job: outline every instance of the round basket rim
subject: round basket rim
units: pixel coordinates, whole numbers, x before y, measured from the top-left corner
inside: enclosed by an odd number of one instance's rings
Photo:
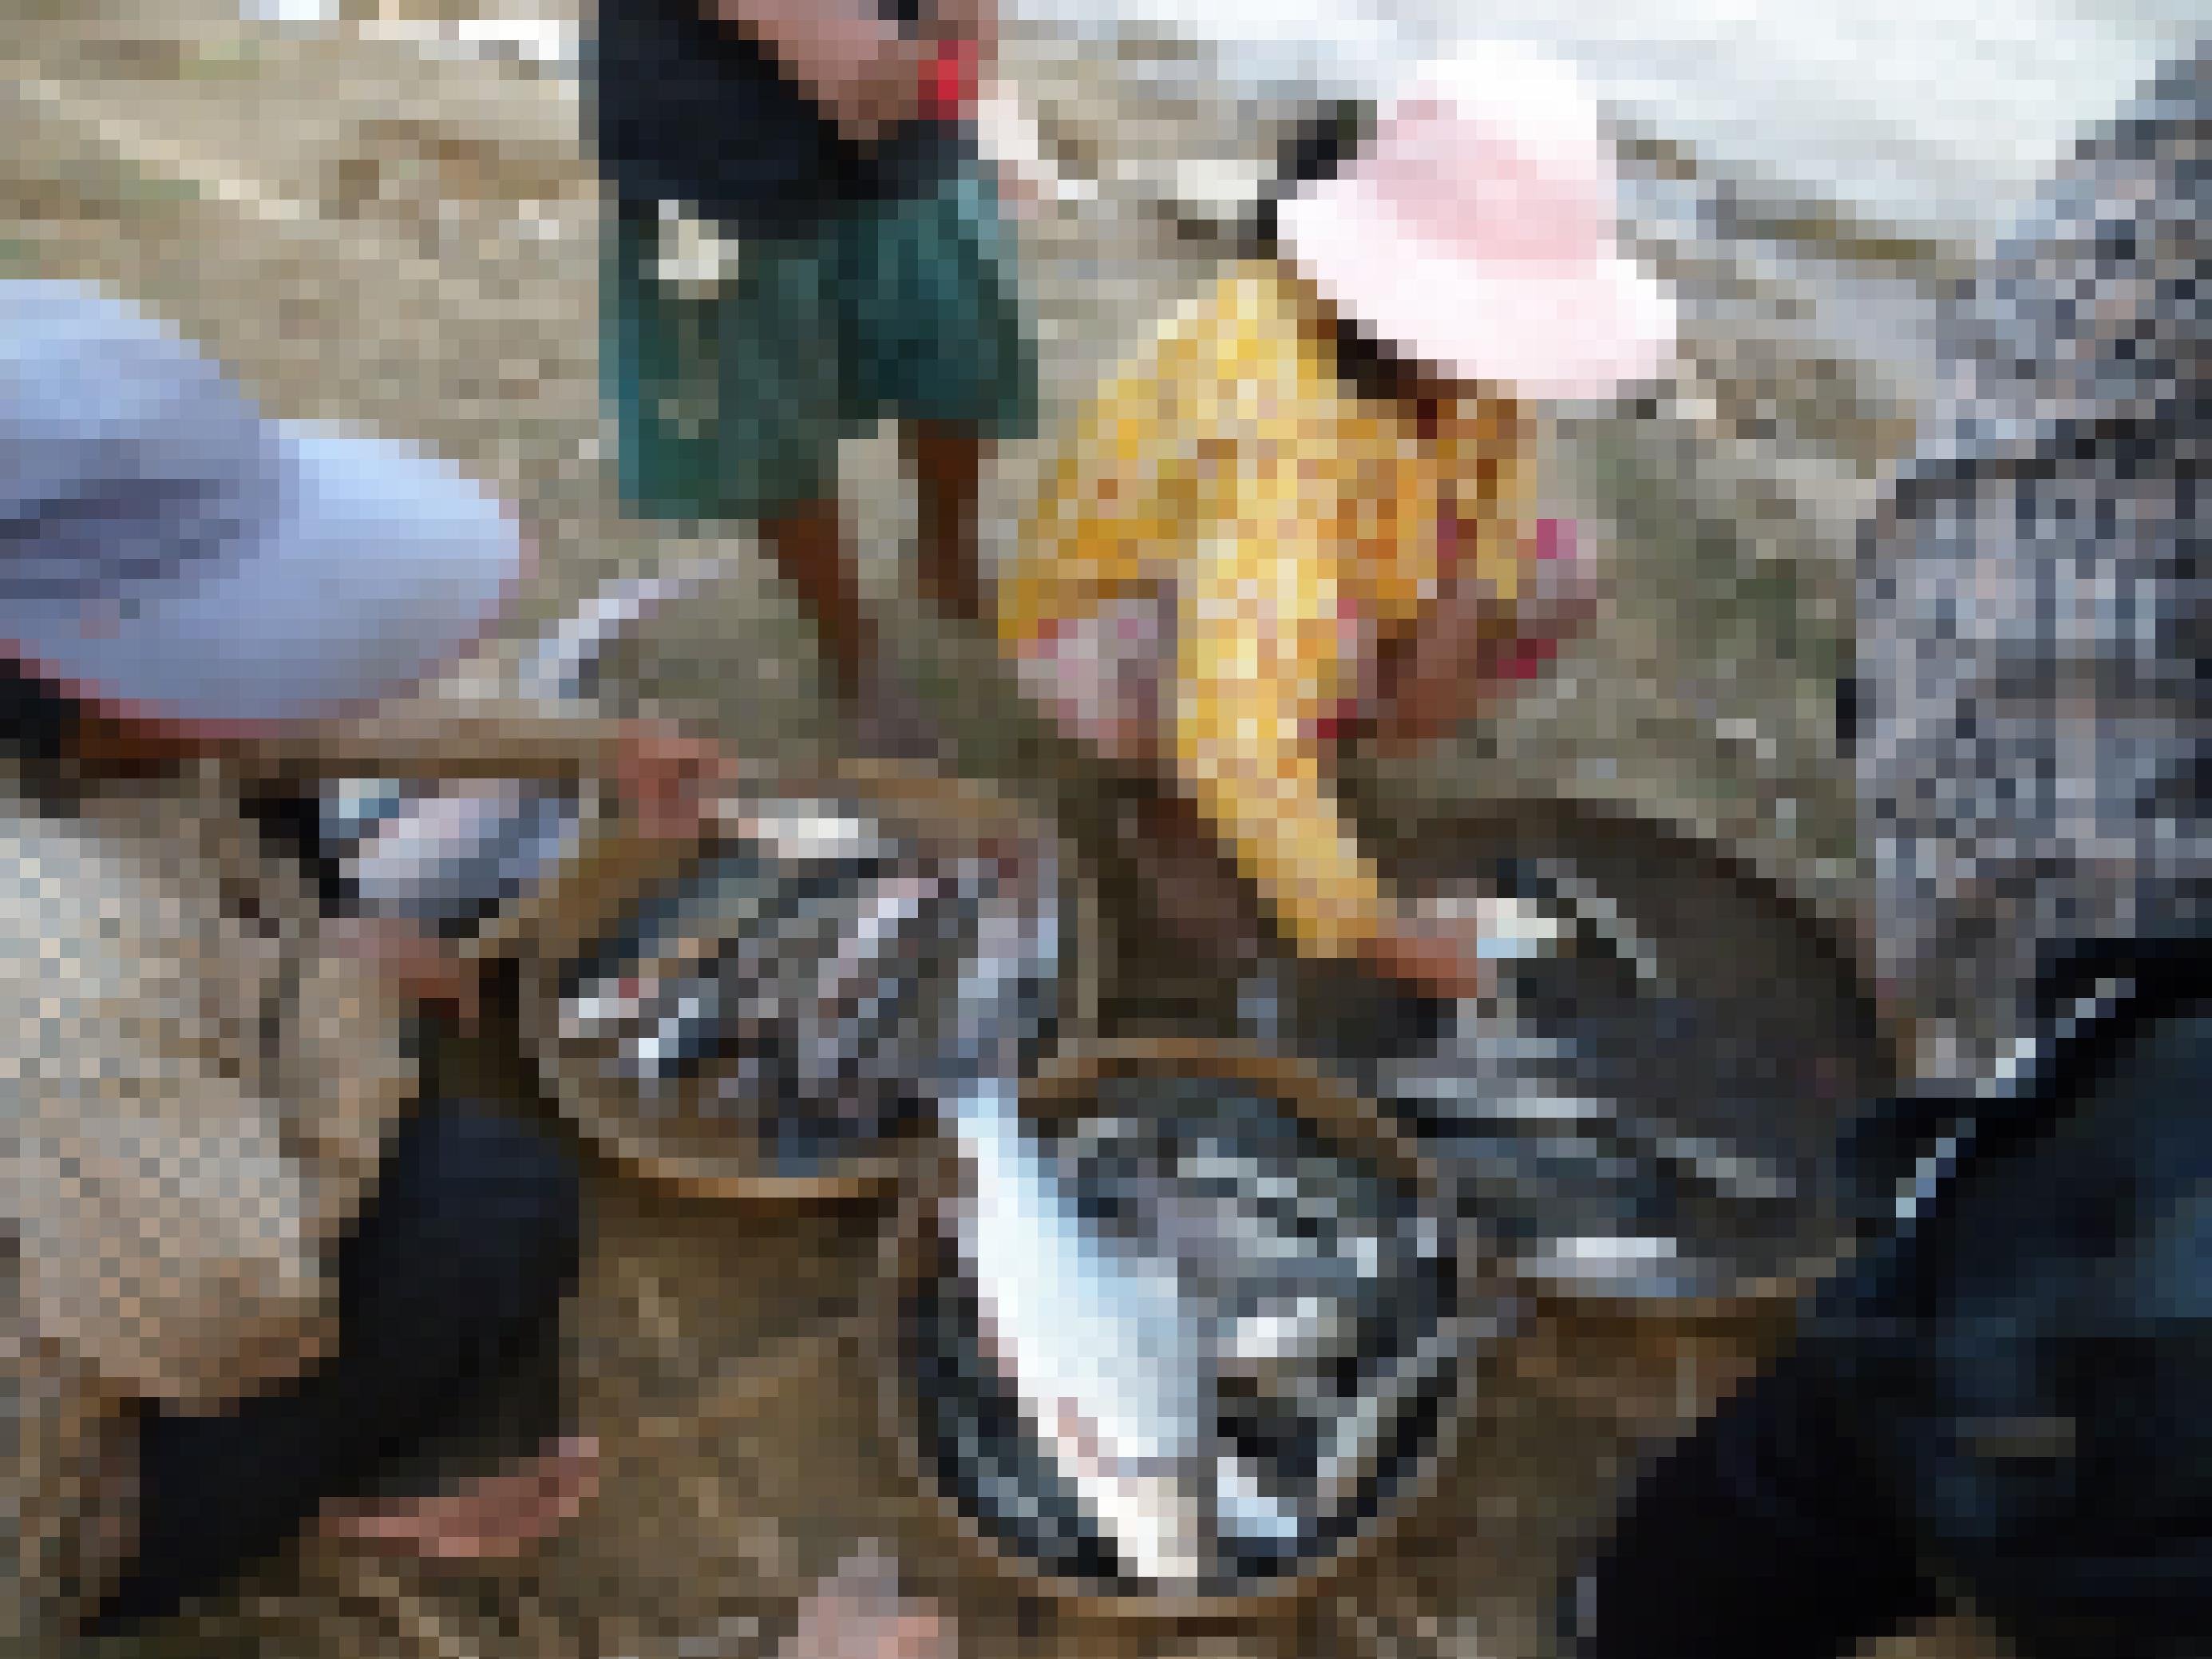
[[[772,1175],[743,1168],[741,1161],[681,1147],[631,1121],[599,1091],[584,1086],[560,1062],[555,1033],[546,1029],[556,1001],[552,983],[564,951],[526,952],[520,974],[522,1044],[562,1116],[622,1170],[692,1198],[768,1207],[879,1201],[899,1189],[911,1170],[911,1152],[897,1144],[816,1175]],[[955,840],[1000,826],[1019,840],[1051,849],[1064,898],[1061,933],[1069,1005],[1058,1023],[1066,1042],[1085,1042],[1097,1029],[1101,996],[1099,901],[1070,842],[1029,807],[990,786],[904,766],[871,760],[748,778],[742,799],[750,800],[848,795]],[[677,866],[664,854],[630,860],[621,878],[601,881],[587,902],[566,890],[550,895],[541,908],[547,915],[567,910],[563,924],[572,938],[589,938],[647,887],[668,878]],[[720,842],[713,837],[703,847],[686,850],[687,860]]]
[[[1479,1343],[1460,1364],[1434,1436],[1387,1504],[1327,1554],[1265,1583],[1228,1593],[1117,1592],[1047,1569],[1016,1546],[994,1536],[962,1513],[923,1452],[916,1400],[907,1382],[901,1334],[911,1287],[944,1238],[939,1212],[959,1180],[951,1150],[939,1146],[927,1180],[915,1182],[888,1234],[873,1292],[878,1305],[867,1325],[877,1344],[879,1408],[906,1486],[919,1497],[926,1524],[959,1560],[1024,1595],[1045,1600],[1064,1616],[1126,1627],[1222,1628],[1285,1616],[1302,1609],[1390,1548],[1395,1538],[1422,1525],[1476,1404],[1483,1355]],[[1310,1063],[1248,1043],[1183,1037],[1127,1037],[1064,1046],[1022,1085],[1019,1102],[1025,1115],[1042,1109],[1060,1120],[1079,1115],[1081,1091],[1109,1076],[1166,1067],[1186,1076],[1209,1069],[1268,1092],[1331,1143],[1357,1155],[1380,1155],[1391,1173],[1433,1205],[1442,1190],[1431,1164],[1346,1084]],[[1484,1293],[1481,1255],[1470,1240],[1458,1237],[1462,1302]]]

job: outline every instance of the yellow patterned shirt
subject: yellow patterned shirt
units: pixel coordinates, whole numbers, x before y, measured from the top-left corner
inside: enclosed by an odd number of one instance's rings
[[[1001,641],[1014,652],[1103,605],[1168,588],[1176,599],[1174,682],[1162,709],[1176,774],[1302,950],[1323,957],[1354,953],[1381,930],[1389,909],[1378,873],[1358,848],[1326,787],[1318,727],[1357,692],[1368,647],[1406,629],[1433,598],[1447,557],[1459,580],[1486,580],[1501,603],[1513,598],[1521,556],[1512,532],[1528,484],[1520,416],[1508,406],[1470,401],[1446,410],[1425,433],[1407,410],[1358,398],[1336,375],[1319,302],[1276,265],[1239,264],[1114,378],[1078,422],[1045,478],[1042,496],[1001,592]]]

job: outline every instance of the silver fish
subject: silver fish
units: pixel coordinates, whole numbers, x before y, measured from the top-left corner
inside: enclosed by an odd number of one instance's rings
[[[712,975],[685,975],[663,988],[639,1014],[635,1032],[621,1048],[625,1071],[638,1081],[656,1084],[672,1079],[698,1062],[714,1046],[721,1018],[722,986]]]
[[[896,853],[896,844],[877,823],[863,817],[839,811],[829,803],[780,803],[748,809],[732,817],[727,827],[735,836],[754,842],[776,860],[793,866],[888,859]]]
[[[996,1348],[1049,1458],[1076,1486],[1108,1541],[1137,1575],[1166,1589],[1218,1581],[1248,1550],[1279,1559],[1353,1502],[1407,1411],[1447,1376],[1462,1340],[1455,1328],[1433,1322],[1425,1338],[1393,1313],[1407,1274],[1440,1255],[1441,1228],[1410,1225],[1376,1178],[1286,1146],[1253,1146],[1249,1127],[1192,1110],[1197,1103],[1173,1089],[1152,1100],[1100,1099],[1102,1113],[1036,1158],[1018,1125],[963,1121],[972,1167],[993,1178],[977,1200],[1030,1218],[1028,1228],[977,1229],[966,1260],[979,1285],[991,1281]],[[1115,1356],[1146,1355],[1147,1364],[1093,1380],[1072,1410],[1048,1383],[1069,1387],[1052,1358],[1078,1334]],[[1367,1376],[1347,1398],[1342,1379]],[[1361,1351],[1385,1332],[1379,1356]]]

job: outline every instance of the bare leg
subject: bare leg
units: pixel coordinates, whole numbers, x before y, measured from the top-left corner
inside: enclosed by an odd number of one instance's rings
[[[1157,897],[1160,920],[1182,943],[1234,967],[1257,951],[1260,929],[1253,899],[1231,863],[1229,854],[1194,806],[1179,794],[1165,788],[1143,796],[1123,821],[1129,849]]]
[[[860,701],[873,674],[878,652],[877,633],[861,603],[855,572],[847,557],[837,504],[834,499],[807,505],[760,526],[760,534],[784,579],[792,584],[817,632],[837,695],[850,707]]]
[[[977,514],[984,450],[983,441],[973,430],[929,422],[908,423],[902,432],[902,452],[915,482],[920,503],[916,575],[924,593],[941,614],[970,624],[981,624],[988,609],[978,554]]]
[[[854,722],[861,746],[880,755],[916,761],[940,761],[950,747],[911,691],[899,682],[883,659],[877,629],[862,605],[854,568],[846,556],[842,526],[835,502],[815,503],[761,526],[761,534],[784,577],[797,589],[803,606],[816,625],[835,691]]]

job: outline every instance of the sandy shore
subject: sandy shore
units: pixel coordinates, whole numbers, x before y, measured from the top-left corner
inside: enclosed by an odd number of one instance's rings
[[[424,50],[424,30],[249,27],[210,1],[52,9],[11,45],[29,63],[5,100],[15,266],[106,278],[210,340],[286,414],[356,422],[430,441],[512,494],[547,554],[526,621],[599,574],[653,563],[666,550],[612,511],[594,383],[596,187],[579,149],[574,83],[526,63]],[[1681,284],[1693,317],[1691,363],[1655,419],[1598,422],[1563,446],[1563,495],[1621,526],[1619,593],[1601,637],[1492,730],[1377,777],[1382,796],[1408,811],[1457,798],[1561,792],[1627,804],[1731,841],[1824,906],[1849,905],[1849,817],[1827,742],[1826,696],[1848,626],[1848,529],[1875,467],[1898,443],[1909,380],[1915,248],[1837,247],[1837,237],[1730,198],[1738,231],[1724,242],[1709,231],[1720,182],[1677,177],[1680,160],[1653,151],[1632,204],[1655,255]],[[1054,152],[1097,187],[1026,226],[1023,241],[1051,389],[1064,401],[1205,275],[1212,253],[1170,228],[1179,199],[1259,150],[1262,111],[1201,97],[1171,42],[1111,64],[1050,37],[1016,38],[1009,66]],[[713,712],[747,744],[803,744],[825,738],[805,633],[737,533],[725,539],[733,576],[708,636],[656,641],[654,691]],[[886,614],[918,619],[898,641],[952,692],[947,715],[978,738],[1007,729],[983,659],[927,625],[896,580],[907,502],[886,443],[854,445],[848,493]],[[1006,533],[1035,455],[1012,453],[995,482],[994,530]],[[1020,750],[984,742],[978,766]]]
[[[544,555],[519,628],[605,574],[652,567],[672,549],[623,520],[610,496],[596,388],[596,185],[579,149],[574,86],[526,61],[424,51],[420,36],[246,25],[208,0],[17,5],[0,97],[1,270],[105,280],[206,338],[284,415],[352,422],[429,441],[516,500]],[[1596,423],[1565,435],[1560,456],[1585,504],[1620,527],[1620,597],[1602,635],[1499,729],[1374,781],[1386,811],[1496,793],[1571,792],[1704,826],[1839,913],[1851,894],[1846,797],[1826,740],[1826,690],[1847,632],[1846,530],[1875,465],[1896,443],[1909,385],[1888,386],[1836,336],[1883,295],[1906,316],[1925,249],[1834,248],[1834,228],[1756,221],[1728,248],[1685,233],[1714,190],[1652,155],[1648,234],[1697,302],[1701,359],[1650,422]],[[878,1429],[855,1311],[879,1217],[744,1220],[610,1184],[575,1333],[587,1423],[607,1438],[613,1473],[598,1509],[543,1562],[508,1574],[435,1576],[320,1557],[284,1564],[193,1651],[735,1659],[769,1650],[798,1587],[863,1529],[899,1535],[914,1518]],[[1432,1553],[1408,1553],[1310,1624],[1204,1651],[1510,1657],[1544,1650],[1538,1611],[1562,1537],[1602,1510],[1634,1430],[1663,1428],[1726,1377],[1728,1354],[1705,1369],[1678,1354],[1598,1407],[1536,1386],[1501,1392],[1468,1456],[1480,1477]],[[1235,161],[1249,112],[1191,105],[1166,77],[1018,40],[1009,60],[1048,137],[1101,185],[1022,231],[1052,392],[1061,404],[1208,271],[1212,255],[1171,230],[1181,157]],[[740,533],[720,541],[732,575],[714,605],[690,609],[653,635],[636,674],[645,696],[711,719],[737,748],[799,754],[830,740],[805,630]],[[886,442],[854,444],[847,489],[876,592],[981,772],[1019,781],[1038,772],[1040,748],[981,649],[923,623],[898,578],[908,508]],[[954,1581],[977,1656],[1120,1651],[983,1589]],[[1012,522],[1034,453],[1010,453],[993,484],[994,534]],[[1826,363],[1849,391],[1799,408],[1786,392]],[[1803,296],[1841,281],[1856,297],[1794,325]]]

